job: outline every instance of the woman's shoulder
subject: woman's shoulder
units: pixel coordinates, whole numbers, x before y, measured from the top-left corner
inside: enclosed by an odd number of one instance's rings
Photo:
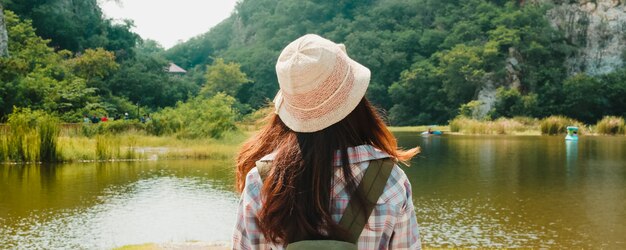
[[[383,192],[379,198],[379,202],[384,203],[391,204],[404,205],[408,199],[412,199],[411,185],[407,176],[399,164],[395,164],[389,176],[389,178]]]

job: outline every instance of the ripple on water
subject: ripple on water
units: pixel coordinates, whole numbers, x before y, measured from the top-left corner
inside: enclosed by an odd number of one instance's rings
[[[430,247],[474,247],[478,246],[490,248],[521,248],[531,246],[546,248],[552,248],[557,247],[555,239],[559,237],[557,232],[548,228],[532,224],[525,220],[523,212],[494,207],[487,199],[473,198],[450,200],[432,198],[418,200],[414,203],[419,204],[416,210],[420,231],[421,238],[424,245]],[[569,242],[573,245],[581,245],[583,240]]]
[[[237,197],[232,193],[216,189],[207,179],[197,178],[181,178],[169,176],[162,176],[141,180],[128,185],[113,187],[105,190],[104,194],[98,197],[98,204],[92,207],[70,209],[59,211],[36,211],[26,218],[18,218],[13,227],[7,227],[5,223],[0,224],[0,248],[39,249],[103,249],[123,245],[150,242],[178,242],[195,240],[202,241],[222,241],[230,239],[231,229],[234,225]]]

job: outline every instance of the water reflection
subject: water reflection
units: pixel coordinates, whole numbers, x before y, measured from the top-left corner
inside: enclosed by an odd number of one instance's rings
[[[442,137],[439,147],[413,134],[399,134],[402,147],[422,146],[422,155],[414,160],[411,167],[405,169],[413,186],[414,200],[425,246],[438,247],[527,247],[626,248],[622,235],[626,235],[626,158],[624,153],[626,137],[586,137],[575,144],[565,144],[562,137],[453,136]]]
[[[399,133],[399,143],[404,147],[422,146],[422,152],[405,171],[411,182],[424,247],[539,248],[589,248],[626,249],[626,213],[626,137],[585,137],[573,145],[565,143],[562,137],[452,136],[422,137],[417,134]],[[230,161],[159,161],[155,162],[121,162],[101,164],[74,164],[55,166],[20,166],[0,165],[0,248],[35,249],[39,248],[96,249],[148,242],[228,240],[233,225],[237,198],[233,191],[233,167]]]
[[[575,168],[578,157],[578,141],[573,141],[567,140],[565,141],[566,147],[566,159],[567,157],[566,163],[568,169],[570,169]]]
[[[209,241],[228,240],[233,226],[237,197],[232,191],[232,175],[228,162],[188,161],[173,162],[154,162],[87,164],[55,166],[0,166],[0,248],[36,249],[40,248],[81,249],[98,249],[149,242],[180,242],[192,240]]]

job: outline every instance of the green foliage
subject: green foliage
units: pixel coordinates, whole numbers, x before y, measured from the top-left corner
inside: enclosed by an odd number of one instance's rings
[[[96,124],[88,123],[82,124],[81,131],[82,136],[91,137],[102,135],[117,135],[125,133],[137,133],[146,130],[146,125],[135,119],[129,120],[122,120],[116,120],[104,122],[100,122]]]
[[[239,89],[245,84],[250,82],[245,73],[241,72],[239,64],[230,62],[226,64],[222,58],[218,58],[211,65],[207,67],[205,78],[206,78],[206,82],[200,91],[201,94],[207,97],[213,96],[219,92],[222,92],[228,95],[232,96],[236,95]]]
[[[131,32],[132,22],[126,21],[121,24],[114,24],[112,20],[105,19],[99,6],[97,0],[84,0],[78,1],[56,0],[41,1],[37,0],[26,0],[12,1],[3,0],[5,9],[13,11],[24,19],[32,20],[32,26],[36,28],[37,35],[47,39],[51,39],[51,45],[55,48],[65,49],[77,52],[90,48],[96,48],[101,47],[107,50],[116,52],[118,57],[126,57],[132,55],[131,48],[135,46],[140,36]]]
[[[609,101],[605,93],[606,89],[603,83],[597,79],[583,74],[579,74],[567,79],[563,83],[563,93],[565,96],[563,107],[563,114],[569,117],[575,118],[587,123],[591,123],[598,120],[602,117],[603,110],[609,110]]]
[[[55,117],[48,114],[46,114],[39,118],[37,126],[37,130],[39,138],[39,160],[42,162],[56,162],[59,160],[58,143],[58,138],[60,130],[60,123],[59,119]]]
[[[561,134],[565,134],[567,126],[575,126],[579,127],[579,134],[582,134],[584,131],[584,125],[580,122],[576,120],[562,116],[551,116],[545,118],[540,121],[540,130],[542,134],[552,135]]]
[[[534,116],[537,109],[537,95],[533,93],[527,95],[523,95],[516,89],[507,89],[503,87],[499,87],[497,91],[496,96],[496,100],[493,112],[492,117],[504,117],[527,116]]]
[[[55,52],[48,45],[49,41],[42,39],[36,35],[30,21],[22,21],[12,12],[6,10],[5,14],[9,36],[9,47],[11,58],[0,58],[0,83],[0,98],[2,102],[0,109],[0,118],[12,112],[13,106],[45,110],[50,113],[61,113],[65,117],[73,117],[80,116],[80,112],[90,103],[100,102],[95,89],[87,86],[87,81],[73,73],[69,62],[79,59],[66,59],[71,57],[71,53],[64,51]],[[87,66],[84,62],[82,65]]]
[[[482,56],[482,49],[479,47],[472,47],[462,44],[453,47],[451,50],[434,54],[436,60],[440,63],[436,71],[437,76],[442,80],[442,85],[444,90],[447,94],[449,100],[454,106],[458,106],[471,100],[474,96],[476,92],[482,85],[486,73],[483,67],[484,62]]]
[[[65,121],[78,121],[83,114],[121,114],[125,112],[138,116],[183,102],[201,93],[205,98],[223,92],[236,99],[231,107],[244,114],[265,106],[278,90],[274,66],[281,49],[300,35],[315,33],[346,45],[349,55],[373,72],[367,96],[374,104],[388,112],[390,122],[394,125],[407,125],[445,123],[460,113],[468,116],[479,91],[487,84],[504,87],[498,91],[495,106],[488,116],[493,118],[522,116],[545,117],[552,115],[565,115],[592,124],[605,115],[626,116],[626,70],[593,77],[581,74],[569,77],[563,63],[569,57],[575,55],[580,44],[567,38],[551,26],[546,18],[547,5],[533,4],[520,5],[510,1],[470,0],[466,1],[396,0],[339,1],[293,0],[269,0],[241,1],[231,16],[207,32],[165,51],[156,41],[142,40],[129,30],[133,24],[129,20],[117,25],[103,17],[96,0],[75,1],[1,0],[9,10],[6,15],[11,58],[0,58],[0,120],[13,111],[12,107],[29,107],[57,114]],[[164,71],[170,60],[188,70],[187,75],[172,75]],[[509,89],[513,70],[521,86]],[[21,22],[15,13],[26,20]]]
[[[476,100],[474,100],[460,106],[459,111],[459,115],[463,117],[477,119],[479,118],[477,114],[478,113],[481,102]]]
[[[184,103],[180,102],[173,108],[166,108],[157,113],[153,114],[153,120],[148,125],[148,131],[153,134],[158,135],[176,134],[180,138],[203,138],[207,137],[214,138],[220,138],[230,131],[236,130],[235,122],[237,117],[237,113],[232,107],[235,102],[235,99],[223,93],[219,93],[210,98],[196,97]]]
[[[138,52],[135,58],[127,60],[121,63],[118,70],[114,73],[102,83],[102,91],[118,97],[127,99],[132,103],[147,107],[150,109],[156,109],[168,106],[172,106],[178,101],[184,101],[191,95],[195,95],[198,91],[199,87],[190,80],[182,76],[173,75],[164,70],[168,67],[168,62],[157,53],[147,53],[150,51],[158,50],[158,48],[144,48],[137,49],[144,52]],[[118,112],[122,113],[130,111],[128,109],[124,110],[119,109]]]
[[[610,116],[606,116],[596,124],[596,132],[600,134],[616,135],[621,134],[625,134],[626,128],[626,124],[624,120],[624,118],[620,117]]]
[[[116,136],[104,135],[97,135],[95,138],[96,144],[95,151],[97,160],[103,161],[115,159],[119,159],[123,158],[121,147],[121,142],[120,137]],[[131,150],[133,149],[128,149]]]
[[[60,130],[58,118],[39,110],[33,111],[27,108],[16,108],[12,114],[8,116],[8,131],[3,132],[2,145],[3,153],[0,154],[4,160],[15,162],[58,162],[57,139]]]
[[[68,61],[68,62],[76,75],[85,79],[90,79],[98,77],[103,78],[111,74],[111,73],[119,68],[119,66],[115,61],[115,57],[114,53],[105,50],[101,48],[94,49],[87,49],[80,55]]]
[[[6,16],[11,58],[0,58],[0,121],[12,111],[13,106],[44,110],[51,113],[57,113],[63,121],[76,122],[85,114],[112,115],[137,110],[137,104],[150,110],[173,105],[178,101],[185,100],[198,92],[199,86],[185,77],[168,74],[165,70],[168,62],[160,56],[162,48],[153,41],[147,41],[140,44],[135,51],[120,52],[120,50],[110,51],[101,48],[87,49],[78,53],[62,50],[55,52],[49,45],[50,41],[37,36],[31,20],[21,21],[12,11],[6,11]],[[132,52],[137,57],[128,57]]]

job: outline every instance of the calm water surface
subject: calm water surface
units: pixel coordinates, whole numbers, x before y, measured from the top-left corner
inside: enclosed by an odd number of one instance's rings
[[[406,133],[398,135],[403,146],[421,145],[422,153],[405,172],[409,175],[413,188],[413,195],[424,245],[434,247],[471,246],[496,247],[585,248],[626,249],[626,137],[582,137],[579,142],[565,142],[563,137],[454,136],[432,137],[426,138]]]
[[[0,249],[12,248],[27,249],[105,249],[124,245],[151,242],[180,242],[197,240],[206,241],[229,241],[234,223],[238,197],[232,191],[232,168],[228,161],[157,161],[153,162],[124,162],[100,164],[90,163],[64,165],[48,168],[36,166],[0,166]]]
[[[422,152],[405,171],[410,176],[422,240],[426,247],[564,247],[613,249],[626,247],[626,137],[583,137],[578,143],[566,143],[562,137],[454,136],[424,137],[411,133],[397,133],[403,147],[422,146]],[[74,248],[105,249],[123,245],[150,242],[212,241],[228,241],[233,227],[238,196],[232,191],[232,163],[227,161],[196,161],[166,161],[68,164],[54,167],[0,165],[0,248]]]

